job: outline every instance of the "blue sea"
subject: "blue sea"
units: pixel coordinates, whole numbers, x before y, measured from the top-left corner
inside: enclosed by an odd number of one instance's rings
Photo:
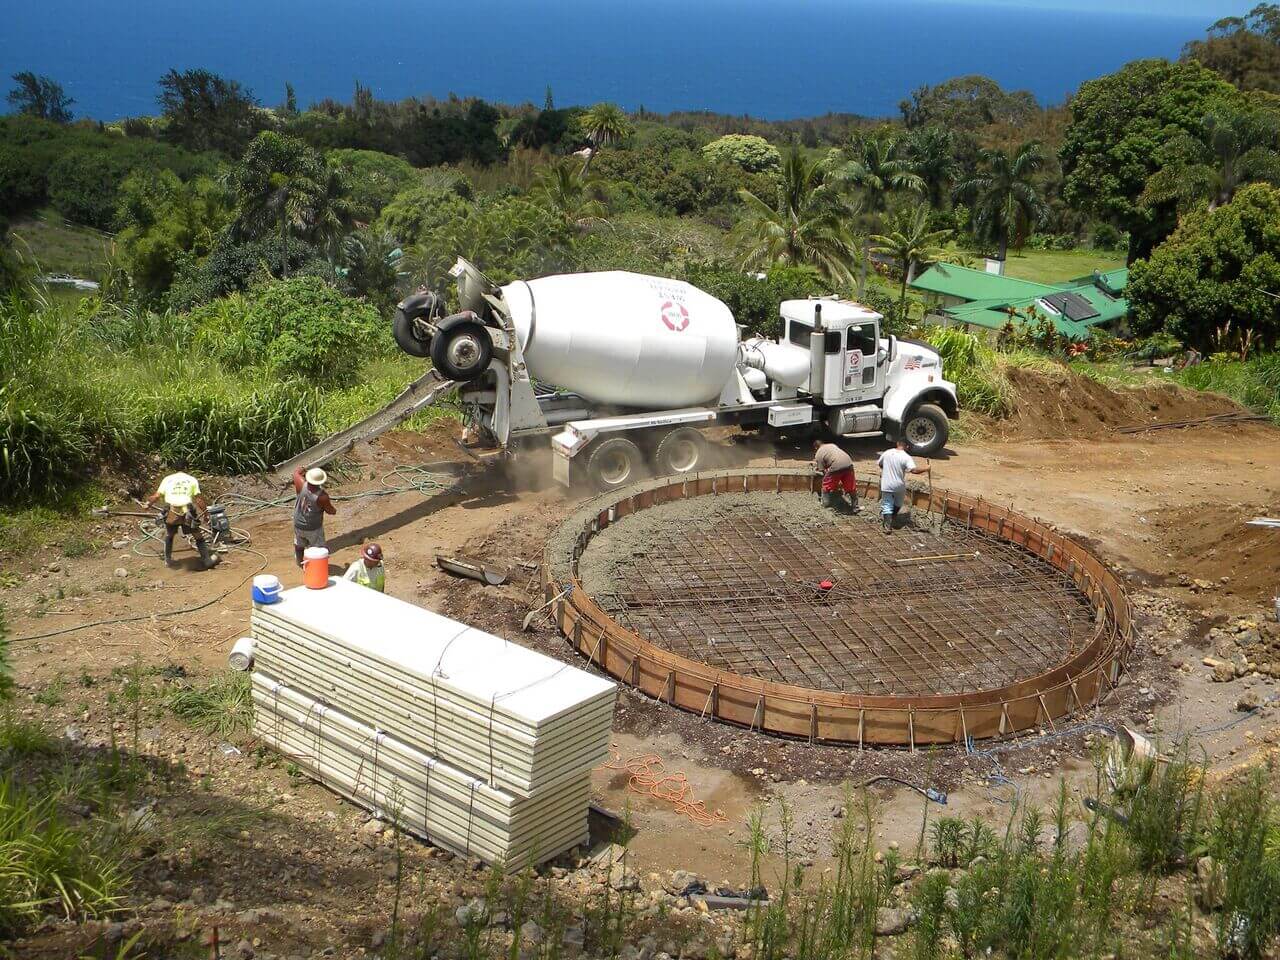
[[[283,101],[285,81],[293,83],[301,105],[323,97],[348,99],[357,80],[381,97],[473,95],[496,101],[541,103],[548,84],[559,106],[611,100],[629,109],[700,109],[778,119],[818,115],[830,111],[889,116],[914,87],[968,73],[988,74],[1007,88],[1029,89],[1045,104],[1061,103],[1080,83],[1142,57],[1174,57],[1219,14],[1148,14],[1097,10],[1086,12],[947,0],[365,0],[0,0],[0,86],[17,70],[32,70],[58,79],[75,99],[75,113],[105,120],[155,112],[156,80],[170,68],[204,67],[241,81],[269,106]]]

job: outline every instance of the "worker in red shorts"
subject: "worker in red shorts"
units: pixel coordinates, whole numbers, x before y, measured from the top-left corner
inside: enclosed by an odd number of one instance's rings
[[[822,506],[837,512],[854,513],[858,512],[857,486],[853,462],[847,453],[836,444],[815,439],[813,445],[815,451],[814,466],[815,471],[822,474],[821,495]]]

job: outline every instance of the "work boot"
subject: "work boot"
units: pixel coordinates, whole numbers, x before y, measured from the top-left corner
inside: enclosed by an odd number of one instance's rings
[[[173,552],[173,536],[165,537],[163,554],[165,566],[170,568],[174,567]]]
[[[881,521],[882,530],[885,535],[889,535],[892,529],[893,517],[891,514],[882,514]]]
[[[200,557],[203,569],[208,570],[215,566],[218,561],[211,553],[210,547],[206,541],[202,540],[197,542],[197,547]]]
[[[837,493],[833,491],[829,492],[822,492],[820,499],[822,507],[838,513],[840,509],[839,504],[843,504],[843,498]]]

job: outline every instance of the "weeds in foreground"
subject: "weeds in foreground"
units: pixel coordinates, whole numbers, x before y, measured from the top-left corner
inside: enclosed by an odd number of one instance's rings
[[[103,916],[117,908],[126,892],[128,877],[118,839],[106,831],[68,826],[60,817],[53,797],[19,787],[9,776],[0,780],[0,937],[10,937],[22,931],[29,923],[50,912],[70,918]]]
[[[229,672],[217,676],[203,686],[185,685],[170,692],[166,698],[167,707],[176,715],[205,733],[225,739],[249,730],[253,720],[253,705],[250,681],[247,673]]]

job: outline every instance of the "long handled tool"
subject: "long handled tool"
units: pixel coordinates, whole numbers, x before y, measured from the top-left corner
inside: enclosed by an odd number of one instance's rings
[[[567,597],[572,591],[572,584],[566,586],[564,590],[549,600],[537,607],[529,611],[523,619],[522,626],[522,631],[528,631],[536,618],[550,608],[559,601]]]

